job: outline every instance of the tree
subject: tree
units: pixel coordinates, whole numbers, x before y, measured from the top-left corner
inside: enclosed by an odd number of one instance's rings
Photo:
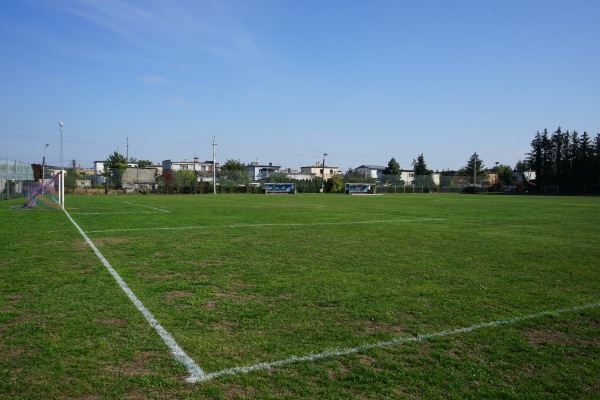
[[[148,166],[152,165],[152,161],[148,160],[138,160],[137,163],[138,167],[142,168]]]
[[[331,178],[326,181],[325,185],[325,189],[327,192],[334,193],[342,193],[344,190],[345,185],[340,175],[333,175]]]
[[[73,193],[74,189],[76,189],[77,185],[77,181],[83,179],[83,177],[78,173],[77,172],[75,168],[68,168],[66,172],[65,180],[64,184],[65,188],[65,191],[68,191],[69,193]]]
[[[350,167],[343,176],[343,181],[347,183],[375,183],[375,179],[362,172],[356,170]]]
[[[471,177],[482,178],[487,175],[484,170],[484,164],[482,159],[475,152],[469,159],[468,164],[459,170],[459,174],[464,176]],[[478,182],[472,182],[475,184]]]
[[[421,153],[417,158],[415,161],[414,159],[412,164],[415,176],[420,175],[432,175],[433,171],[428,169],[426,163],[424,159],[423,153]]]
[[[391,158],[386,169],[383,172],[384,174],[389,175],[399,176],[401,172],[399,163],[394,159],[396,158]]]
[[[527,162],[520,160],[518,160],[514,168],[517,171],[525,171],[530,169],[529,165]]]
[[[229,159],[221,166],[220,179],[220,184],[223,189],[230,191],[234,191],[236,187],[243,186],[247,185],[250,180],[245,166],[238,160],[233,160]]]
[[[126,169],[127,167],[127,162],[126,157],[116,151],[114,151],[114,153],[107,158],[104,163],[106,168],[119,168]]]
[[[559,127],[550,137],[546,129],[541,133],[537,132],[534,139],[531,143],[532,150],[527,154],[529,164],[536,174],[536,183],[538,187],[551,186],[559,186],[562,193],[583,193],[586,184],[599,182],[598,147],[598,140],[593,140],[586,131],[581,135],[576,131],[563,130]]]
[[[428,169],[422,152],[412,164],[414,172],[414,178],[412,184],[417,187],[426,188],[433,188],[436,186],[434,182],[432,177],[433,171]]]
[[[274,183],[289,183],[294,182],[294,179],[290,178],[286,173],[278,172],[273,172],[267,177],[266,177],[264,181]]]
[[[111,155],[104,161],[105,171],[103,174],[107,179],[107,183],[111,183],[115,187],[121,187],[122,183],[121,181],[124,173],[127,168],[127,162],[126,157],[116,151]]]
[[[383,177],[383,181],[390,184],[403,184],[403,181],[401,179],[401,171],[399,163],[394,159],[396,158],[391,158],[386,169],[383,172],[384,176]]]
[[[501,188],[505,186],[511,186],[514,181],[513,173],[512,169],[509,165],[497,164],[491,170],[497,174],[497,179],[494,185],[497,189]]]

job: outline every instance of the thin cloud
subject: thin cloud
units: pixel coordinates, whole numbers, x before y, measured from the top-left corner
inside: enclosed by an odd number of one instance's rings
[[[225,58],[255,56],[258,52],[258,47],[253,36],[232,8],[228,7],[220,7],[218,3],[200,2],[181,3],[149,0],[142,2],[143,6],[135,6],[130,3],[113,0],[56,0],[52,3],[55,8],[83,19],[108,31],[125,41],[136,46],[148,49],[156,49],[158,43],[170,43],[174,46],[198,50]]]

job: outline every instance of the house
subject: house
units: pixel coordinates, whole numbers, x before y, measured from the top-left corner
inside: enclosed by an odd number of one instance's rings
[[[206,172],[213,172],[213,162],[211,161],[199,162],[199,158],[195,157],[193,161],[189,161],[185,159],[181,161],[163,160],[162,167],[163,171],[186,171],[184,170],[194,171],[199,173]],[[218,163],[217,166],[218,169]]]
[[[309,166],[301,167],[301,173],[306,175],[307,174],[311,175],[314,177],[322,177],[326,180],[330,178],[335,175],[341,175],[342,171],[338,167],[330,166],[325,166],[321,164],[322,163],[317,161],[314,166]]]
[[[354,169],[356,171],[362,174],[367,178],[372,178],[378,180],[382,179],[383,175],[383,173],[387,167],[386,166],[372,165],[362,165]]]
[[[152,192],[156,190],[156,178],[158,174],[157,168],[151,167],[144,167],[140,168],[137,167],[133,168],[127,168],[124,172],[121,181],[122,188],[127,192]]]
[[[246,170],[251,181],[259,181],[268,178],[272,173],[276,173],[280,172],[281,166],[274,166],[271,162],[267,165],[261,165],[257,162],[252,162],[246,166]]]
[[[384,172],[387,168],[386,166],[376,165],[362,165],[354,169],[357,171],[365,175],[365,177],[375,179],[380,182],[384,176]],[[413,182],[414,178],[414,171],[410,170],[400,170],[400,178],[404,183],[405,185],[409,185]],[[439,183],[439,176],[438,181]]]
[[[105,178],[103,175],[105,171],[105,161],[94,161],[93,176],[93,185],[101,185],[105,182]],[[127,166],[136,168],[138,167],[137,163],[127,163]]]

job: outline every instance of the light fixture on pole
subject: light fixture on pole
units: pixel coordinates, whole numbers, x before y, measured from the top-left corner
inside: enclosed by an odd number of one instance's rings
[[[45,144],[43,159],[42,172],[42,184],[41,193],[42,195],[44,191],[45,179],[45,158],[46,150],[49,145],[50,144]]]

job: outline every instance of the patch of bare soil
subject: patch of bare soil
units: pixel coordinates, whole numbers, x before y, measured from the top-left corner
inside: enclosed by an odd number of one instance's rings
[[[166,293],[165,296],[168,300],[172,300],[185,297],[193,297],[194,293],[187,291],[175,290],[177,291],[171,291]]]
[[[95,318],[94,321],[100,323],[110,325],[123,325],[127,322],[123,319],[111,317],[106,317],[104,318]]]
[[[108,244],[115,244],[131,242],[133,239],[129,238],[119,237],[107,237],[103,238],[97,238],[93,240],[94,244],[97,246],[102,246]]]

